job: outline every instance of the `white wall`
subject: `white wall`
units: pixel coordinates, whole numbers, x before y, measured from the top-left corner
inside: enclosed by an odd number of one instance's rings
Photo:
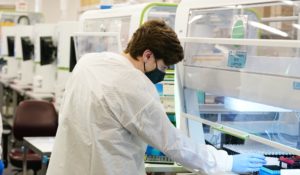
[[[78,19],[78,15],[80,10],[80,0],[60,0],[61,17],[61,20],[76,20]]]
[[[36,11],[43,13],[45,18],[45,22],[48,23],[57,23],[58,21],[65,20],[71,21],[72,20],[77,20],[78,18],[78,14],[80,7],[80,0],[27,0],[29,8],[29,11]],[[37,7],[38,3],[41,6]]]
[[[7,4],[11,4],[15,3],[16,0],[0,0],[0,4],[2,5],[5,4],[3,5]]]
[[[60,8],[60,0],[41,0],[41,7],[40,9],[43,14],[44,14],[46,24],[47,23],[57,23],[55,22],[59,21],[61,15]]]
[[[35,9],[35,0],[26,0],[28,3],[28,11],[34,11]]]

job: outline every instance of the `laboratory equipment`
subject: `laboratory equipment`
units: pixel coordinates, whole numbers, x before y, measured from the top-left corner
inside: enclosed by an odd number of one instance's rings
[[[69,62],[69,72],[72,72],[76,64],[78,59],[77,60],[75,46],[74,36],[71,36],[70,39],[70,55],[69,59],[70,57]]]
[[[61,22],[57,24],[56,33],[56,37],[58,38],[57,63],[57,76],[55,86],[55,105],[58,109],[59,108],[64,91],[65,85],[67,81],[70,74],[69,70],[71,66],[70,63],[70,59],[71,61],[74,57],[74,51],[75,53],[72,35],[76,32],[79,32],[81,28],[81,23],[76,21],[64,21],[66,22]]]
[[[281,167],[276,165],[266,165],[262,167],[259,172],[259,175],[280,175],[280,171]]]
[[[291,169],[299,169],[300,167],[300,156],[296,156],[288,157],[281,156],[279,159],[280,163],[280,165],[282,168],[284,164],[284,167]]]
[[[245,154],[250,153],[255,153],[267,156],[268,157],[275,157],[279,158],[281,156],[292,156],[293,154],[288,152],[282,151],[268,145],[252,141],[247,140],[244,144],[224,144],[223,147],[224,149],[232,151],[236,154],[237,153]]]
[[[33,28],[32,24],[31,26],[27,25],[29,26],[16,26],[17,31],[16,36],[15,49],[16,59],[20,60],[20,69],[18,72],[17,83],[21,85],[22,86],[27,86],[32,85],[33,79],[34,64],[33,59],[34,54],[33,35]]]
[[[193,139],[200,142],[205,140],[221,148],[225,144],[230,144],[225,142],[227,137],[224,133],[231,135],[241,140],[250,140],[267,145],[291,154],[300,155],[300,118],[299,114],[300,108],[299,104],[300,94],[300,38],[299,23],[300,1],[289,1],[288,5],[286,1],[261,0],[247,1],[241,0],[237,1],[183,1],[178,5],[175,27],[177,33],[185,49],[185,58],[183,62],[178,64],[176,68],[176,74],[178,91],[176,105],[177,125],[180,121],[180,128]]]
[[[177,5],[169,3],[143,3],[145,4],[132,5],[120,7],[113,7],[112,9],[100,10],[91,10],[86,12],[81,15],[80,19],[83,23],[83,32],[118,32],[120,35],[122,47],[124,50],[132,35],[138,27],[146,21],[152,19],[161,19],[163,20],[172,27],[174,27],[175,19],[175,14]]]
[[[163,164],[174,164],[174,161],[168,157],[164,155],[160,155],[162,154],[160,151],[159,155],[149,155],[145,156],[145,163]]]
[[[81,32],[74,34],[73,39],[74,37],[74,41],[76,60],[78,61],[84,54],[91,53],[98,53],[107,51],[108,52],[112,52],[120,54],[122,51],[120,39],[120,35],[116,32]]]
[[[7,65],[3,66],[2,69],[1,75],[3,79],[12,79],[17,77],[18,67],[18,61],[15,57],[15,45],[16,27],[14,26],[10,26],[12,27],[2,27],[1,36],[1,54],[7,62]]]
[[[33,25],[42,21],[43,21],[43,16],[41,13],[21,12],[1,12],[0,14],[1,32],[1,54],[7,61],[7,65],[3,67],[2,76],[2,78],[6,79],[10,79],[15,78],[22,74],[18,74],[20,65],[20,55],[15,54],[19,54],[23,51],[18,50],[21,48],[19,44],[19,39],[16,38],[18,34],[23,35],[24,32],[28,30],[24,27],[25,31],[19,30],[21,28],[25,25]],[[27,81],[26,78],[21,81]],[[29,74],[28,76],[25,77],[29,77]],[[19,48],[14,48],[17,47]]]
[[[33,80],[33,92],[36,93],[54,93],[54,89],[56,72],[56,58],[57,48],[56,50],[57,41],[54,34],[56,25],[52,24],[36,24],[34,27],[34,54],[35,70],[35,74]]]

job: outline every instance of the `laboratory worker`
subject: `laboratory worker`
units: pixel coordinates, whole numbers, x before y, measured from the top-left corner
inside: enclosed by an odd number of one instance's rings
[[[226,152],[207,145],[195,143],[172,125],[167,116],[154,84],[163,81],[167,67],[183,60],[183,49],[174,31],[162,21],[153,20],[145,23],[134,33],[124,52],[119,54],[107,52],[99,53],[91,53],[84,56],[78,61],[66,86],[63,103],[59,114],[60,120],[55,142],[48,169],[47,175],[145,175],[144,156],[147,143],[163,152],[175,161],[190,169],[210,174],[231,171],[240,173],[257,171],[265,162],[264,156],[255,154],[229,156]]]

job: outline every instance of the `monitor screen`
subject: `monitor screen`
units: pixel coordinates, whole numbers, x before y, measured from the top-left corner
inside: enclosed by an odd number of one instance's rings
[[[21,37],[22,52],[23,56],[23,61],[25,61],[33,59],[34,50],[34,46],[31,41],[30,37]]]
[[[13,36],[7,36],[7,42],[8,52],[8,56],[13,57],[15,55],[14,51],[15,47],[14,48],[15,44],[15,37]]]
[[[69,68],[69,72],[72,72],[77,62],[76,54],[75,45],[74,39],[73,35],[70,39],[70,61]]]
[[[57,49],[58,48],[54,45],[53,40],[51,36],[47,36],[45,37],[40,37],[40,51],[41,59],[40,63],[41,65],[45,65],[52,64],[54,61],[56,57]]]

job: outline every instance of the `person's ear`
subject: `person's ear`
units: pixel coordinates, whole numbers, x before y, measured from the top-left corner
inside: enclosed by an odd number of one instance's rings
[[[153,52],[148,49],[144,51],[143,54],[143,60],[144,62],[148,62],[152,57],[154,57],[153,53],[151,53]]]

